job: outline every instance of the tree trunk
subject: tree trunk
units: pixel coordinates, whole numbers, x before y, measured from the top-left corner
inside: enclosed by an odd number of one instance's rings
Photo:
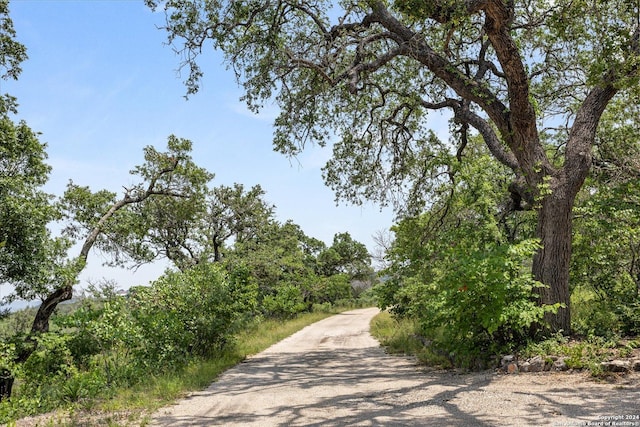
[[[66,301],[72,298],[73,294],[72,286],[63,286],[52,293],[43,301],[38,310],[35,318],[32,324],[31,332],[25,339],[23,347],[19,352],[15,360],[18,363],[24,363],[29,357],[37,348],[37,343],[33,336],[49,331],[49,320],[59,303]],[[0,401],[10,398],[14,379],[13,374],[7,369],[0,369]]]
[[[220,245],[217,240],[217,237],[214,237],[213,241],[214,255],[214,262],[220,262],[221,260]]]
[[[567,184],[561,184],[553,189],[551,193],[543,201],[539,212],[536,236],[540,239],[542,247],[534,256],[532,270],[534,278],[546,286],[538,289],[538,302],[543,305],[548,305],[560,303],[565,306],[558,309],[557,313],[546,313],[544,320],[548,324],[544,326],[552,332],[561,332],[569,335],[571,331],[570,314],[570,297],[569,280],[572,234],[572,209],[576,194],[572,191],[568,191]]]
[[[57,289],[48,296],[47,297],[40,306],[38,310],[35,318],[32,324],[31,333],[34,334],[49,332],[49,321],[52,314],[60,303],[71,299],[73,295],[73,291],[72,286],[67,285]]]
[[[14,378],[10,371],[6,369],[0,369],[0,402],[11,397],[12,388],[14,380]]]

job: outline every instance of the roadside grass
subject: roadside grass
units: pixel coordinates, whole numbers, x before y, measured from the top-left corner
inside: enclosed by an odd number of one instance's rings
[[[372,320],[370,326],[370,332],[390,354],[401,354],[413,356],[417,358],[418,362],[424,365],[437,368],[448,368],[452,367],[451,362],[445,355],[435,352],[425,344],[418,333],[418,326],[415,320],[409,319],[396,319],[388,312],[384,311],[375,316]]]
[[[144,382],[131,387],[113,390],[108,398],[81,401],[56,412],[28,418],[20,421],[19,425],[75,427],[76,426],[145,426],[149,424],[151,414],[160,408],[184,396],[189,392],[204,389],[226,370],[240,363],[247,357],[257,353],[311,324],[350,308],[335,308],[331,310],[325,310],[301,314],[292,319],[286,320],[267,319],[254,322],[237,335],[234,343],[210,358],[196,360],[183,369],[173,372],[166,372],[150,377]],[[16,423],[9,423],[8,427],[12,427]]]
[[[595,378],[606,378],[611,374],[603,371],[601,362],[619,358],[640,357],[640,338],[630,339],[622,339],[614,337],[606,338],[595,336],[584,337],[579,339],[566,337],[559,334],[542,341],[532,342],[520,349],[516,354],[519,359],[527,359],[536,356],[541,356],[550,363],[555,358],[564,358],[567,368],[588,372]],[[397,319],[387,312],[382,312],[371,320],[371,333],[385,348],[389,353],[415,356],[421,364],[436,368],[451,368],[452,364],[445,354],[439,354],[428,346],[428,342],[417,333],[419,325],[412,319]]]
[[[612,373],[603,371],[601,363],[608,360],[629,358],[639,355],[640,338],[632,339],[622,339],[615,337],[606,338],[597,336],[591,336],[579,339],[573,339],[559,334],[539,342],[532,342],[519,352],[519,358],[530,358],[534,356],[541,356],[548,362],[552,361],[552,356],[564,358],[567,368],[577,370],[584,370],[590,373],[593,378],[607,378]]]
[[[247,328],[237,335],[236,352],[244,357],[258,353],[263,350],[311,324],[323,319],[348,309],[345,308],[307,313],[286,321],[282,321],[273,319],[268,319],[254,324]]]

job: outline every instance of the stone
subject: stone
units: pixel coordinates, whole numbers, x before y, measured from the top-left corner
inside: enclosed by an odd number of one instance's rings
[[[632,368],[635,371],[640,371],[640,359],[636,359],[631,362]]]
[[[516,359],[514,355],[506,355],[501,358],[500,365],[500,369],[501,371],[509,373],[513,373],[517,372],[517,366]]]
[[[540,356],[536,356],[528,360],[529,366],[529,372],[541,372],[545,370],[545,366],[546,364],[544,359]]]
[[[502,366],[506,366],[507,365],[515,360],[515,356],[513,355],[504,355],[501,360],[501,364]]]
[[[550,368],[554,371],[567,371],[569,368],[566,363],[565,358],[559,358],[554,361],[552,367]]]
[[[509,374],[514,374],[519,372],[519,369],[517,364],[513,362],[512,362],[508,364],[506,368],[506,372]]]
[[[601,366],[605,372],[612,372],[625,373],[630,371],[632,367],[631,362],[627,360],[615,360],[611,361],[601,362]]]
[[[520,362],[519,367],[520,371],[524,373],[531,372],[530,369],[531,364],[527,361],[525,361],[521,363]]]

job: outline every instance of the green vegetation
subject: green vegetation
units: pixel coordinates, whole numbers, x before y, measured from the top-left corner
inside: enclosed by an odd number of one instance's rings
[[[93,390],[89,375],[96,379],[97,373],[69,372],[73,369],[67,366],[62,390],[57,390],[56,382],[49,382],[45,385],[41,385],[36,396],[22,396],[23,389],[18,386],[17,397],[13,402],[7,401],[0,403],[0,424],[27,415],[56,410],[54,414],[49,414],[43,425],[67,426],[82,425],[126,425],[130,422],[143,425],[147,416],[156,409],[182,396],[187,392],[205,388],[224,371],[240,362],[248,356],[259,352],[308,325],[340,311],[336,306],[329,311],[323,312],[304,313],[286,321],[270,319],[252,321],[232,336],[233,345],[215,349],[205,357],[196,357],[176,369],[155,370],[150,372],[140,372],[141,377],[132,382],[108,385],[93,382]],[[38,363],[41,367],[44,361],[38,359]],[[83,301],[84,306],[91,303]]]
[[[623,168],[617,172],[615,187],[611,179],[603,180],[599,168],[583,191],[593,193],[588,197],[580,197],[575,209],[574,250],[571,273],[574,285],[571,290],[573,340],[567,340],[562,333],[549,336],[538,325],[544,322],[546,312],[555,312],[559,305],[540,305],[536,303],[536,289],[544,285],[533,279],[528,268],[531,255],[540,244],[532,237],[535,224],[531,211],[504,211],[508,202],[500,190],[506,170],[493,160],[477,140],[469,139],[465,161],[456,168],[455,178],[441,185],[441,197],[425,212],[417,216],[405,218],[392,228],[395,238],[387,253],[387,280],[374,288],[382,309],[387,307],[398,320],[399,336],[385,339],[385,345],[394,346],[439,364],[476,369],[495,366],[502,354],[540,354],[569,357],[566,362],[573,367],[587,368],[598,375],[599,362],[615,354],[600,350],[639,335],[638,318],[640,310],[637,240],[640,221],[639,211],[631,208],[638,193],[634,190],[624,194],[615,192],[619,184],[629,191],[636,182]],[[393,343],[399,337],[409,337],[406,342]]]
[[[430,367],[441,368],[449,368],[453,366],[449,354],[439,352],[428,343],[420,334],[420,329],[419,324],[415,320],[407,318],[397,318],[385,310],[373,318],[371,325],[371,334],[377,339],[386,350],[392,354],[399,354],[415,356],[419,362]]]
[[[448,210],[441,184],[455,181],[459,163],[466,163],[472,136],[481,140],[486,154],[505,171],[491,178],[490,188],[500,187],[502,197],[493,216],[510,220],[520,211],[528,210],[529,237],[540,243],[525,267],[541,286],[534,286],[532,297],[543,311],[543,320],[530,329],[532,339],[539,331],[571,333],[571,274],[576,264],[571,255],[575,207],[593,196],[588,178],[597,166],[615,180],[620,169],[636,170],[639,121],[640,39],[639,3],[626,0],[600,2],[567,0],[436,2],[371,0],[363,2],[300,1],[262,2],[194,2],[187,0],[145,0],[151,8],[165,11],[168,42],[184,54],[182,66],[189,72],[185,82],[188,94],[197,93],[203,72],[198,63],[208,44],[221,51],[239,78],[249,108],[256,111],[275,99],[280,113],[274,121],[274,149],[293,156],[311,145],[332,146],[332,156],[323,169],[325,181],[336,193],[336,198],[356,203],[371,201],[394,205],[401,219],[426,213],[437,223]],[[443,118],[449,118],[449,138],[443,141],[435,134]],[[464,181],[477,189],[468,196],[485,197],[489,188],[478,187],[471,178]],[[538,313],[526,313],[525,317],[538,319]],[[521,243],[519,235],[506,243]],[[439,204],[441,216],[431,206]]]
[[[297,327],[299,314],[314,313],[301,319],[304,323],[335,311],[335,307],[358,304],[351,280],[373,280],[367,251],[348,251],[343,247],[364,248],[361,243],[353,241],[347,232],[336,236],[339,251],[305,235],[292,221],[281,224],[273,220],[271,210],[262,221],[253,225],[252,234],[237,238],[233,245],[217,245],[218,257],[206,258],[211,242],[194,232],[180,247],[191,244],[202,253],[189,261],[186,256],[168,257],[176,263],[149,287],[133,287],[125,298],[117,293],[117,284],[106,283],[88,288],[89,295],[71,306],[57,304],[46,319],[46,328],[35,331],[33,326],[41,316],[43,308],[25,310],[0,321],[0,364],[9,391],[0,404],[0,422],[61,407],[88,407],[117,399],[119,394],[149,388],[174,397],[186,387],[201,386],[222,370],[236,363],[242,358],[285,336]],[[66,198],[69,225],[66,232],[81,235],[83,229],[117,256],[125,254],[139,262],[145,253],[144,239],[135,233],[149,233],[148,228],[133,226],[145,224],[138,215],[147,211],[148,204],[137,205],[143,209],[124,210],[102,222],[101,210],[108,208],[108,203],[87,203],[83,200],[94,200],[85,188],[73,187],[73,203]],[[171,213],[188,211],[194,204],[194,198],[181,197],[180,204],[169,203]],[[158,372],[176,371],[179,376],[159,379]],[[193,371],[207,379],[181,381]],[[362,302],[371,297],[366,291],[358,294]],[[284,329],[280,322],[290,319],[294,320]],[[164,204],[155,203],[153,209],[165,209]],[[100,193],[99,197],[109,199],[111,195]],[[154,233],[156,245],[162,236]],[[329,257],[333,268],[327,269]],[[171,235],[163,237],[173,243]],[[331,257],[322,256],[329,250]]]
[[[640,348],[640,339],[622,339],[614,337],[606,338],[599,336],[592,336],[580,339],[571,339],[561,334],[556,335],[539,341],[533,341],[521,347],[515,353],[521,359],[526,359],[538,356],[549,362],[552,357],[563,358],[568,369],[585,370],[595,377],[605,377],[611,374],[603,371],[601,362],[613,359],[629,357],[636,349]],[[458,366],[454,354],[443,351],[433,345],[421,335],[421,327],[417,321],[409,318],[399,318],[386,311],[377,315],[371,322],[371,332],[390,353],[415,356],[420,363],[435,368],[448,369]],[[498,355],[494,354],[494,368],[498,363]],[[476,369],[487,367],[481,364],[470,368]]]
[[[399,214],[385,253],[384,281],[372,291],[381,308],[391,311],[374,321],[374,330],[391,350],[416,353],[425,363],[474,369],[488,367],[503,353],[564,355],[570,367],[597,370],[600,358],[633,353],[640,330],[640,40],[639,3],[626,1],[438,2],[428,5],[413,1],[324,2],[194,2],[190,0],[145,1],[151,8],[163,7],[169,39],[183,53],[189,72],[187,92],[196,93],[202,73],[197,61],[207,40],[222,50],[244,87],[244,99],[254,112],[268,100],[277,102],[281,113],[275,121],[275,150],[294,156],[311,143],[333,146],[333,156],[324,168],[324,179],[342,201],[392,203]],[[18,298],[43,301],[36,311],[5,320],[0,352],[0,413],[4,421],[64,404],[89,406],[114,397],[148,388],[162,401],[183,391],[183,381],[155,374],[168,368],[210,376],[243,355],[244,336],[273,322],[297,318],[301,313],[324,312],[356,297],[352,283],[376,282],[366,248],[347,233],[336,233],[331,246],[307,235],[293,221],[278,222],[260,186],[209,187],[214,175],[193,163],[190,141],[169,136],[166,151],[145,147],[143,163],[132,171],[137,183],[119,195],[72,184],[60,198],[42,192],[49,173],[44,146],[24,123],[14,124],[15,100],[5,94],[0,105],[0,280],[16,289],[4,302]],[[135,266],[163,256],[174,265],[150,287],[135,289],[127,299],[116,296],[112,285],[97,289],[74,310],[64,313],[58,305],[72,298],[78,275],[86,267],[93,246],[110,255],[112,265]],[[5,1],[0,0],[0,65],[6,78],[17,78],[26,51],[16,40]],[[429,127],[426,117],[435,109],[450,113],[451,139],[443,142]],[[59,235],[51,235],[47,226],[59,220],[64,227]],[[83,247],[79,254],[69,254],[76,242]]]
[[[9,316],[9,309],[0,314],[0,422],[66,405],[87,405],[116,396],[120,391],[143,386],[159,372],[197,370],[199,362],[208,361],[201,369],[216,372],[236,362],[243,347],[236,346],[236,335],[247,328],[261,328],[268,319],[294,319],[302,313],[331,311],[338,305],[351,305],[357,298],[351,282],[357,280],[369,287],[376,280],[365,245],[352,239],[348,232],[337,233],[331,246],[307,235],[293,221],[277,222],[274,206],[269,205],[259,184],[248,189],[241,185],[210,187],[214,174],[196,165],[191,156],[192,141],[169,135],[164,152],[150,146],[143,148],[143,161],[131,170],[132,179],[121,195],[105,190],[95,191],[70,181],[63,195],[50,195],[43,192],[51,168],[46,164],[46,147],[25,123],[15,124],[10,115],[16,113],[16,100],[7,95],[0,98],[0,285],[11,285],[9,293],[0,300],[0,309],[16,300],[39,301],[38,308]],[[92,260],[91,249],[99,249],[113,266],[135,267],[164,257],[173,264],[149,287],[134,287],[126,298],[117,295],[118,284],[108,283],[89,289],[89,296],[70,306],[63,304],[73,299],[79,275]],[[0,0],[0,67],[4,72],[0,78],[18,78],[21,62],[26,58],[24,46],[16,41],[6,0]],[[182,391],[182,386],[172,386],[173,378],[162,388]]]

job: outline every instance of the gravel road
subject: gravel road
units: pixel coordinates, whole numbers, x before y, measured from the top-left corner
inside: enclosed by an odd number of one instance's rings
[[[616,384],[597,383],[581,373],[556,373],[501,375],[490,371],[468,374],[425,370],[417,366],[412,359],[388,355],[368,333],[370,319],[378,313],[378,309],[362,309],[342,313],[311,325],[225,373],[206,390],[192,394],[172,406],[162,409],[151,418],[153,426],[373,426],[519,426],[640,425],[640,379],[637,373]]]

